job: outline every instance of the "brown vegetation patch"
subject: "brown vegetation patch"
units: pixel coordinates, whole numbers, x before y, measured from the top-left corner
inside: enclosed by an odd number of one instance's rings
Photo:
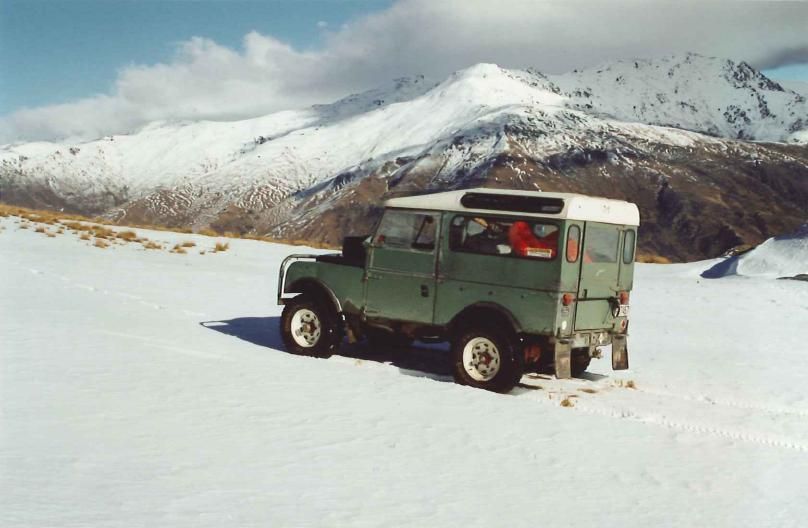
[[[217,242],[214,248],[214,252],[223,252],[228,250],[229,248],[229,243],[227,243]]]
[[[116,238],[129,242],[136,240],[138,238],[136,232],[129,230],[124,231],[116,233]]]
[[[145,250],[159,250],[163,249],[163,246],[153,241],[147,239],[147,240],[142,241],[141,244]]]

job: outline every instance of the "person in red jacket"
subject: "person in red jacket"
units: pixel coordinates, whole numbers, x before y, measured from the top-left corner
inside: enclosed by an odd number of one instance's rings
[[[537,226],[547,233],[541,237],[537,237],[529,223],[524,221],[515,221],[509,230],[509,241],[514,254],[523,256],[550,259],[554,258],[558,250],[558,229],[553,226],[543,225]]]

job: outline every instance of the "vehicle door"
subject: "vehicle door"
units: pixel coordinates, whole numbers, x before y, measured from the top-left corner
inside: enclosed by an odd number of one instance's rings
[[[575,322],[575,330],[600,329],[611,328],[615,320],[615,304],[620,288],[621,258],[620,260],[621,227],[616,225],[587,222],[583,233],[583,247]]]
[[[441,214],[434,212],[397,209],[387,209],[371,242],[366,278],[365,309],[366,317],[427,323],[432,323],[434,308],[436,277],[436,245]]]

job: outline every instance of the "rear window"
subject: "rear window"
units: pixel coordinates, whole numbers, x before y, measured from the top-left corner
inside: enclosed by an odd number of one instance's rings
[[[566,258],[568,262],[573,263],[577,261],[580,253],[580,228],[576,225],[571,225],[568,230],[566,253]]]
[[[400,249],[433,250],[435,245],[436,227],[437,223],[434,216],[429,214],[390,210],[385,212],[377,231],[374,243],[379,247]]]
[[[554,224],[537,221],[517,219],[507,219],[484,216],[456,216],[452,221],[450,229],[450,249],[480,254],[509,256],[541,260],[553,260],[558,252],[559,228]]]
[[[586,261],[594,263],[616,263],[618,256],[619,240],[620,231],[615,227],[610,227],[591,224],[586,227],[585,242],[585,253]]]
[[[623,262],[626,264],[630,264],[633,260],[635,249],[635,232],[632,230],[627,230],[625,233],[624,247],[623,254]]]

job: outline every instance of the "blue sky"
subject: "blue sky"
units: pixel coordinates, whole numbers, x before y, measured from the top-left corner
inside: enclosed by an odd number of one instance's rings
[[[434,80],[479,62],[491,62],[506,67],[534,67],[546,73],[559,73],[621,59],[662,57],[689,52],[746,61],[778,78],[808,81],[808,1],[774,2],[747,0],[417,0],[0,0],[0,141],[67,138],[91,138],[114,133],[126,133],[155,120],[239,119],[335,100],[350,93],[377,87],[397,77],[422,74]]]
[[[336,28],[356,16],[389,7],[393,0],[165,0],[0,0],[0,116],[20,107],[59,103],[110,90],[118,69],[132,63],[149,64],[169,60],[177,43],[195,36],[203,36],[230,47],[239,47],[245,34],[253,30],[276,37],[303,50],[320,47],[324,21],[328,28]]]

